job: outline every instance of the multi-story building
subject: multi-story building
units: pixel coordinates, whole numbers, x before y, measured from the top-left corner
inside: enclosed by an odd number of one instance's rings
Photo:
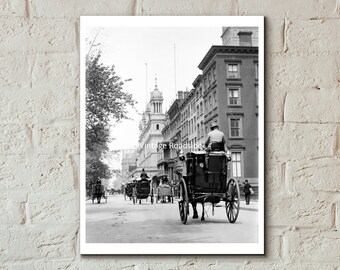
[[[164,127],[164,115],[162,105],[163,107],[163,97],[162,93],[158,89],[156,82],[155,88],[150,95],[150,101],[147,105],[146,110],[143,114],[142,119],[140,122],[139,129],[140,134],[139,139],[139,145],[137,151],[137,169],[132,173],[139,175],[142,169],[144,168],[149,177],[155,176],[158,172],[157,167],[157,147],[159,143],[163,141],[163,136],[161,132]]]
[[[227,146],[231,154],[232,159],[229,176],[242,180],[246,178],[252,183],[257,183],[258,177],[258,106],[257,102],[258,90],[258,47],[252,46],[239,46],[246,43],[241,40],[245,32],[248,40],[252,38],[252,32],[245,29],[237,30],[240,41],[237,46],[212,46],[200,63],[198,67],[202,70],[204,113],[204,120],[205,136],[209,131],[210,123],[216,120],[219,122],[220,130],[224,132],[227,140]],[[226,38],[228,31],[235,30],[228,28],[224,28],[224,34],[221,36]]]
[[[203,95],[203,88],[204,90],[202,75],[198,75],[194,81],[193,83],[195,98],[195,104],[196,108],[195,112],[196,116],[196,145],[204,145],[205,140],[205,136],[204,129],[205,131],[204,124],[204,110],[203,106],[204,102]]]
[[[172,104],[166,113],[164,127],[162,131],[163,136],[164,140],[160,145],[159,149],[159,155],[158,164],[159,174],[166,174],[170,181],[178,182],[178,177],[177,173],[179,168],[178,167],[178,150],[177,146],[181,144],[181,116],[179,107],[184,97],[184,92],[179,90],[176,100]]]
[[[195,94],[195,89],[193,89],[189,92],[185,91],[185,96],[179,107],[179,108],[181,115],[181,143],[183,147],[183,152],[186,153],[192,150],[194,150],[194,143],[197,136],[196,135],[196,115],[194,112],[196,111]]]
[[[121,152],[122,159],[121,163],[122,169],[122,173],[123,175],[127,175],[131,172],[135,170],[137,166],[137,149],[123,149]]]

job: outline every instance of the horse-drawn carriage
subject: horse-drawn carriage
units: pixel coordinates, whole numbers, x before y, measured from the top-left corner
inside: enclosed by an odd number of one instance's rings
[[[105,201],[107,204],[108,195],[105,189],[104,184],[103,186],[99,180],[98,182],[92,185],[91,195],[92,203],[95,203],[95,200],[97,200],[97,203],[100,204],[101,200],[102,197]]]
[[[158,183],[156,190],[156,203],[160,202],[165,203],[165,202],[169,202],[173,203],[174,199],[174,189],[173,185],[169,182],[168,177],[167,175],[162,175],[158,177],[158,178],[157,184]]]
[[[134,204],[136,204],[139,200],[139,204],[141,204],[141,200],[143,199],[147,199],[150,195],[151,203],[152,205],[154,200],[153,195],[153,190],[151,187],[151,180],[150,180],[146,178],[142,178],[138,180],[137,180],[134,187],[133,186],[132,199]]]
[[[225,202],[225,206],[227,217],[230,223],[234,223],[238,217],[240,193],[239,186],[236,180],[232,178],[228,180],[227,177],[227,163],[231,160],[224,151],[212,151],[208,152],[204,151],[193,151],[195,152],[190,152],[180,158],[184,163],[186,167],[186,176],[183,176],[179,184],[180,193],[179,206],[180,217],[183,224],[186,224],[189,213],[189,203],[191,203],[193,208],[194,213],[193,218],[198,218],[196,207],[197,203],[202,203],[202,215],[201,220],[205,220],[204,213],[205,215],[204,203],[211,203],[212,207],[212,214],[214,214],[214,207],[221,202]],[[224,148],[217,147],[219,150]]]
[[[133,196],[133,190],[136,185],[136,184],[135,180],[134,182],[128,182],[125,187],[124,193],[124,197],[126,201],[126,196],[131,200]]]

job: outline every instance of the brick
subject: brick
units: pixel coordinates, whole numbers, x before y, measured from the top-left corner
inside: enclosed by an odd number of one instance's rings
[[[77,224],[79,221],[79,195],[72,190],[70,190],[63,192],[59,192],[59,190],[55,190],[53,193],[49,193],[40,191],[29,197],[29,217],[31,224],[66,224],[70,223]]]
[[[25,222],[25,204],[27,200],[27,192],[23,192],[19,193],[16,191],[1,191],[0,194],[1,207],[0,210],[0,225],[24,224]]]
[[[266,83],[270,91],[266,91],[266,94],[271,102],[275,102],[276,92],[289,92],[287,91],[296,92],[300,92],[321,89],[331,89],[339,86],[340,79],[338,65],[340,58],[338,53],[331,53],[326,55],[321,54],[319,55],[295,56],[278,54],[270,54],[266,59],[266,64],[267,70]]]
[[[334,225],[334,208],[332,202],[323,196],[322,196],[316,192],[309,192],[307,188],[304,193],[297,194],[285,192],[286,193],[267,193],[267,198],[270,203],[271,207],[267,209],[268,225],[273,226],[302,226],[307,227],[330,228]]]
[[[310,122],[319,123],[326,123],[339,122],[340,116],[340,106],[337,105],[340,103],[340,94],[338,90],[326,90],[318,90],[299,92],[288,92],[286,99],[284,111],[284,122],[293,122],[306,123]],[[317,104],[317,107],[314,105]]]
[[[7,227],[2,226],[0,229],[0,234],[5,236],[5,241],[0,241],[0,250],[4,250],[6,254],[0,253],[0,260],[6,259],[19,261],[22,260],[41,259],[45,258],[50,259],[74,258],[75,254],[74,246],[75,246],[76,233],[78,228],[73,225],[62,225],[51,224],[47,225],[42,225],[36,226],[28,225],[22,226],[22,225]],[[17,251],[19,247],[20,251]]]
[[[76,0],[61,0],[57,2],[50,0],[33,0],[31,6],[32,11],[31,12],[33,17],[59,17],[76,18],[80,16],[99,15],[134,15],[133,1],[115,0],[104,0],[92,1],[86,0],[80,2]]]
[[[271,89],[265,93],[265,113],[266,111],[265,120],[267,122],[283,122],[284,104],[287,93],[288,92],[284,89],[280,88]]]
[[[29,88],[16,88],[4,87],[1,89],[0,110],[0,121],[14,124],[23,125],[30,130],[31,125],[35,122],[35,108],[33,91]]]
[[[268,0],[264,0],[260,2],[250,2],[246,0],[239,0],[238,3],[239,15],[261,15],[270,18],[303,18],[328,17],[335,17],[336,13],[334,12],[335,6],[335,1],[331,0],[320,1],[314,0],[308,1],[308,5],[303,1],[296,2],[298,1],[290,0],[277,2]]]
[[[75,49],[76,41],[75,34],[76,30],[75,25],[72,21],[64,19],[37,19],[15,18],[0,18],[0,31],[2,35],[0,39],[0,48],[2,52],[45,52],[71,52]]]
[[[340,230],[340,202],[338,201],[335,205],[335,225],[338,231]]]
[[[14,155],[0,156],[0,181],[2,189],[14,189],[20,192],[27,190],[40,191],[40,192],[48,190],[58,190],[58,192],[68,192],[74,188],[74,179],[73,181],[74,169],[70,157],[66,156],[42,155],[35,154],[29,155]]]
[[[26,2],[23,0],[2,0],[0,4],[0,16],[25,16],[26,14]]]
[[[262,262],[254,263],[252,262],[240,268],[240,270],[246,270],[250,269],[255,270],[269,269],[282,270],[288,270],[286,269],[293,270],[317,270],[321,269],[330,270],[335,270],[336,268],[336,264],[332,265],[320,263],[320,264],[299,263],[290,264],[285,262],[276,262],[270,263],[266,262]]]
[[[63,87],[59,88],[54,86],[53,88],[33,88],[34,98],[34,102],[35,112],[37,119],[39,123],[39,127],[43,127],[47,125],[52,128],[54,126],[66,126],[70,127],[79,126],[77,118],[78,117],[77,110],[79,103],[76,103],[77,98],[76,96],[78,92],[77,88],[69,87]],[[49,113],[53,110],[53,114]]]
[[[29,130],[27,128],[24,124],[7,123],[5,122],[2,126],[0,134],[0,153],[5,154],[18,154],[29,153],[33,150],[31,142]]]
[[[338,264],[340,260],[340,255],[339,251],[336,247],[340,246],[340,242],[339,233],[331,231],[327,232],[321,232],[317,230],[306,231],[302,230],[298,230],[297,232],[293,232],[289,234],[289,260],[293,262],[304,262],[313,263]]]
[[[79,58],[78,54],[43,54],[35,57],[35,59],[32,74],[32,83],[33,87],[55,88],[59,86],[79,86]]]
[[[286,184],[289,189],[294,192],[314,191],[339,192],[340,190],[339,176],[340,174],[340,166],[339,159],[335,158],[323,158],[323,159],[289,162],[287,164]]]
[[[79,127],[76,126],[76,121],[71,119],[72,120],[64,120],[58,121],[50,125],[43,125],[39,127],[40,136],[40,140],[37,152],[43,154],[51,154],[49,153],[58,154],[74,154],[79,153],[80,149],[79,142],[80,141],[79,134]]]
[[[337,126],[329,124],[304,124],[286,123],[282,124],[276,123],[270,123],[266,125],[267,132],[265,138],[268,148],[268,157],[283,162],[302,159],[312,159],[333,156],[334,150],[333,145],[337,136]]]
[[[158,5],[158,1],[154,0],[146,0],[142,1],[138,1],[136,15],[189,15],[187,14],[194,15],[237,15],[237,10],[236,1],[217,1],[201,0],[195,1],[195,4],[189,2],[185,2],[178,0],[173,1]]]
[[[265,37],[270,37],[270,40],[269,38],[265,38],[265,48],[266,53],[279,53],[283,52],[284,48],[284,37],[283,39],[284,33],[284,22],[286,22],[282,19],[267,19],[266,22],[265,33]]]
[[[0,87],[10,87],[17,88],[22,87],[26,88],[30,86],[31,77],[30,73],[33,60],[32,56],[23,55],[25,54],[11,53],[7,53],[9,54],[0,55]],[[0,45],[1,43],[1,37],[0,39]]]
[[[284,190],[284,183],[285,167],[285,163],[282,163],[276,160],[277,159],[272,159],[266,158],[265,163],[266,164],[264,170],[266,187],[265,185],[265,194],[278,193],[283,192]]]
[[[287,32],[287,54],[300,55],[305,56],[310,54],[336,52],[340,50],[340,45],[338,41],[339,37],[338,35],[340,26],[340,20],[336,19],[332,20],[296,20],[292,21],[290,26]]]

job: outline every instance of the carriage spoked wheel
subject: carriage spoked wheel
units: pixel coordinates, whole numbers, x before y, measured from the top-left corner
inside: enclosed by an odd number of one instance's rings
[[[189,203],[187,189],[186,184],[184,180],[183,179],[180,183],[179,189],[180,197],[178,202],[179,204],[179,209],[181,221],[184,224],[186,224],[188,215],[189,213]]]
[[[226,207],[226,211],[227,217],[230,223],[234,223],[237,219],[239,213],[240,203],[240,193],[239,186],[236,180],[232,178],[228,181],[227,185],[226,202],[225,200]]]

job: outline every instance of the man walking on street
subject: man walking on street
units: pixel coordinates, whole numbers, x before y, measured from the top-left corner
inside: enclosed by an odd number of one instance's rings
[[[250,201],[250,197],[251,193],[250,189],[252,188],[250,184],[249,185],[248,180],[245,180],[244,185],[243,191],[245,195],[246,206],[247,205],[249,205]]]

